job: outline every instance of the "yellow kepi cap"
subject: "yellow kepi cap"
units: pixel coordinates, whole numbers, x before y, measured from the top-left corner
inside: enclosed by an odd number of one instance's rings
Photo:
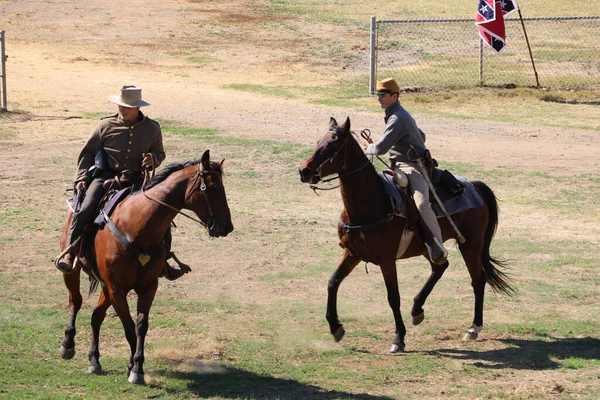
[[[377,94],[392,93],[399,93],[399,87],[396,82],[393,78],[387,78],[380,81],[377,81],[376,90],[377,90]]]

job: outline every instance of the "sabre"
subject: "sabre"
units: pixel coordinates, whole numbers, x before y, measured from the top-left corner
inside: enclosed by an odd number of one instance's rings
[[[421,172],[425,179],[427,183],[430,190],[443,213],[456,233],[461,244],[466,242],[466,240],[460,232],[458,228],[451,217],[448,213],[443,204],[441,200],[437,194],[435,189],[431,181],[427,170],[425,167],[421,158],[417,158],[416,160]]]

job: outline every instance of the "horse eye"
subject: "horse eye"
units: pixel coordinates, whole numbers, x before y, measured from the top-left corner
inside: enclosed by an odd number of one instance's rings
[[[216,183],[212,180],[206,180],[206,187],[210,189],[213,189],[217,187],[217,183]]]

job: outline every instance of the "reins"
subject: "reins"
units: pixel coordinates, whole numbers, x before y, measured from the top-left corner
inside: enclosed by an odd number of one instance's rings
[[[363,129],[360,134],[362,138],[370,144],[374,142],[373,141],[371,138],[371,133],[369,129]],[[376,156],[380,161],[384,165],[389,169],[393,169],[378,155]]]
[[[150,196],[146,193],[145,188],[150,176],[150,172],[147,168],[144,172],[144,179],[141,190],[143,194],[146,198],[172,210],[180,214],[189,219],[198,223],[206,228],[211,229],[208,225],[198,218],[186,214],[174,207],[160,200]],[[203,171],[201,168],[202,163],[199,163],[197,172],[194,183],[186,193],[185,199],[188,199],[198,185],[198,180],[200,180],[199,188],[204,197],[212,220],[213,214],[209,199],[206,193],[206,185],[204,181],[204,173],[213,173],[213,171]],[[154,177],[154,160],[152,160],[152,177]]]

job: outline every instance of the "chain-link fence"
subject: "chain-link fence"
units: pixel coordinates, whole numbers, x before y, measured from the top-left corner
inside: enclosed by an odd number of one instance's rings
[[[491,86],[538,86],[557,88],[600,88],[600,16],[584,17],[554,17],[540,18],[506,19],[506,45],[502,53],[497,53],[480,42],[474,19],[414,20],[377,20],[373,17],[371,24],[371,91],[374,81],[393,76],[402,88],[466,88],[480,85]],[[533,58],[532,62],[524,33],[523,24],[528,37]]]

